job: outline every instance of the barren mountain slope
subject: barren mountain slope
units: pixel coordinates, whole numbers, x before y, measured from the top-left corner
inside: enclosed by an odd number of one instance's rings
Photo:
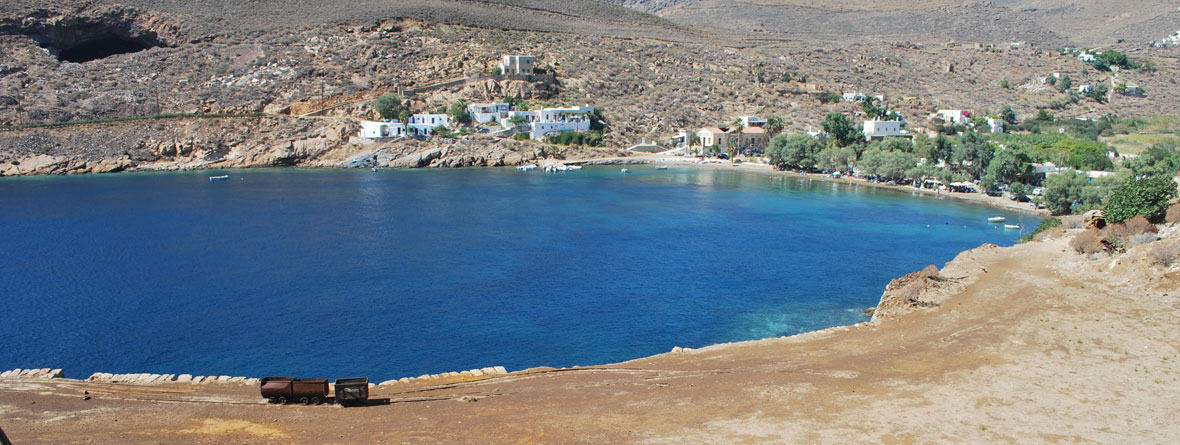
[[[924,41],[949,39],[996,42],[1024,41],[1050,45],[1075,45],[1096,46],[1116,42],[1120,39],[1144,43],[1172,34],[1180,23],[1179,1],[1130,0],[1126,1],[1102,0],[1082,2],[1058,0],[998,0],[965,2],[958,0],[875,1],[845,0],[605,0],[613,3],[656,14],[682,24],[705,25],[760,35],[766,38],[788,38],[853,39],[876,38]]]

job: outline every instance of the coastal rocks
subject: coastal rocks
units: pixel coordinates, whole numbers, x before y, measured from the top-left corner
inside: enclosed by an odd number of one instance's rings
[[[503,375],[507,375],[508,371],[502,366],[495,366],[456,372],[448,372],[436,374],[424,374],[413,378],[405,377],[398,379],[394,379],[383,381],[375,386],[385,386],[399,384],[422,383],[442,383],[455,381],[472,380],[476,380]]]
[[[389,162],[388,167],[395,168],[419,168],[427,166],[433,161],[442,156],[442,149],[434,148],[410,154],[393,160]]]
[[[40,368],[25,369],[17,368],[16,369],[0,372],[0,379],[59,379],[64,378],[64,373],[62,369]]]
[[[216,376],[194,376],[190,374],[167,374],[141,373],[117,374],[98,372],[92,375],[84,381],[99,383],[117,383],[139,385],[153,385],[177,383],[187,383],[196,385],[216,383],[246,385],[257,385],[260,379],[244,377]],[[60,376],[60,370],[53,370],[48,374],[55,375]]]
[[[871,315],[873,321],[902,314],[916,308],[937,307],[936,303],[923,300],[921,295],[929,288],[934,287],[943,281],[936,266],[930,265],[920,271],[914,272],[893,280],[887,285],[878,305]]]

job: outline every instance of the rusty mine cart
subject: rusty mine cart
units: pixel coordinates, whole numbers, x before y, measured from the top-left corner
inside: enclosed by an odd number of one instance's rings
[[[329,380],[324,378],[300,379],[292,377],[266,377],[261,380],[261,395],[271,403],[278,404],[285,404],[289,402],[298,401],[306,405],[319,405],[326,399],[329,391]]]

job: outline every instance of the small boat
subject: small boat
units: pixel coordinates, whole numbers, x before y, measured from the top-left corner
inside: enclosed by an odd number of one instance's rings
[[[1010,224],[1005,224],[1004,227],[1006,229],[1020,229],[1020,225]]]
[[[669,167],[666,165],[656,166],[656,170],[667,170]]]
[[[629,172],[630,171],[626,168],[622,168],[621,171],[622,174],[625,174]]]
[[[993,216],[995,217],[990,217],[989,216],[988,221],[994,223],[998,223],[1006,221],[1006,218],[1002,216]]]
[[[376,168],[372,168],[372,170],[370,171],[374,172],[378,172],[378,169]]]
[[[534,164],[528,164],[530,165],[525,165],[517,166],[516,169],[520,171],[529,171],[536,170],[537,166]]]
[[[229,179],[229,175],[222,175],[220,176],[210,176],[209,179],[211,181],[225,181]]]
[[[571,166],[567,166],[567,170],[572,171],[578,170],[582,169],[582,166],[576,165],[569,165]]]

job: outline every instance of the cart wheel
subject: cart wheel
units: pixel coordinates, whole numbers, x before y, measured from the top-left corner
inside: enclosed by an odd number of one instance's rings
[[[271,397],[267,400],[272,404],[276,404],[280,403],[278,398],[276,397]]]
[[[310,405],[310,399],[306,397],[302,397],[299,401],[305,405]]]
[[[277,403],[283,405],[284,405],[288,402],[287,401],[286,397],[279,397]]]
[[[311,400],[314,405],[319,405],[322,403],[321,399],[317,397],[313,397]]]

